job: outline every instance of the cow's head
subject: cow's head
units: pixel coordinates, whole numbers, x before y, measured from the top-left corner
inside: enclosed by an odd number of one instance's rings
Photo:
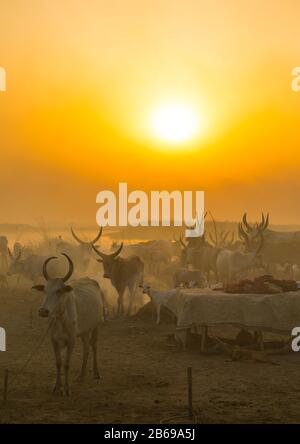
[[[65,308],[65,297],[72,289],[71,285],[66,285],[66,282],[69,280],[73,273],[74,268],[73,263],[70,257],[67,254],[63,253],[61,254],[67,258],[69,265],[69,269],[66,275],[62,278],[50,278],[47,271],[47,264],[52,260],[58,257],[51,257],[46,260],[43,265],[43,273],[44,277],[47,282],[46,285],[37,285],[31,288],[41,291],[45,294],[45,298],[43,303],[39,311],[39,315],[42,317],[60,316],[64,312]]]
[[[111,279],[112,277],[112,273],[113,265],[117,257],[120,253],[123,247],[123,243],[121,243],[120,247],[114,253],[110,254],[105,254],[100,251],[93,245],[92,246],[93,250],[97,253],[98,256],[100,256],[100,259],[97,259],[98,262],[103,264],[103,272],[104,270],[103,276],[104,278]]]
[[[240,238],[243,242],[245,246],[246,251],[255,251],[257,247],[257,244],[261,236],[268,227],[269,223],[269,213],[266,217],[262,212],[262,218],[260,223],[249,224],[247,220],[247,213],[244,213],[241,224],[239,222],[238,233]]]
[[[256,251],[248,253],[252,257],[251,262],[251,266],[254,268],[266,268],[266,264],[264,261],[263,255],[262,255],[261,251],[263,247],[264,243],[264,237],[262,233],[260,233],[259,236],[260,239],[258,247]]]

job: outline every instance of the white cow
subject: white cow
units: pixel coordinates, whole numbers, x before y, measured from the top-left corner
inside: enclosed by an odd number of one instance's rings
[[[160,319],[161,307],[164,306],[173,295],[176,294],[176,289],[165,291],[160,291],[152,289],[148,284],[140,285],[142,289],[143,287],[143,293],[148,295],[150,297],[151,301],[154,306],[156,310],[156,324],[160,324]]]
[[[217,260],[217,269],[219,280],[225,285],[233,283],[238,277],[239,273],[259,268],[265,268],[266,266],[261,255],[256,253],[242,253],[238,251],[222,250],[219,254]]]
[[[94,378],[100,378],[99,374],[97,360],[97,350],[98,330],[100,322],[103,321],[103,295],[98,283],[92,279],[84,278],[74,281],[72,286],[66,284],[72,275],[74,269],[72,260],[67,254],[62,253],[67,259],[69,263],[69,270],[64,278],[49,278],[47,271],[47,264],[55,257],[50,257],[44,262],[43,269],[43,274],[47,282],[46,285],[37,285],[31,288],[45,292],[45,299],[39,311],[39,316],[50,318],[51,337],[56,360],[56,380],[54,392],[62,393],[62,380],[61,376],[62,364],[61,352],[66,347],[66,355],[64,365],[65,380],[64,384],[65,394],[69,396],[69,370],[71,357],[74,346],[76,336],[80,336],[83,344],[83,361],[79,380],[83,381],[86,374],[86,370],[89,352],[89,347],[91,344],[93,355],[93,362]]]

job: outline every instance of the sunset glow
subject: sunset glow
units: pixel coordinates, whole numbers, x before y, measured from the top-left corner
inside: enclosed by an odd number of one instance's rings
[[[1,2],[0,27],[0,65],[6,69],[7,92],[1,93],[0,112],[0,133],[3,169],[1,173],[1,208],[3,220],[16,221],[21,211],[32,222],[41,215],[51,219],[67,218],[94,221],[95,196],[99,189],[115,188],[122,179],[133,189],[206,189],[206,205],[213,208],[215,217],[238,219],[246,207],[255,220],[262,208],[272,212],[272,221],[295,223],[300,222],[300,209],[288,196],[299,196],[300,182],[297,168],[300,162],[299,137],[300,94],[291,90],[292,68],[299,65],[299,2],[282,3],[266,1],[241,2],[230,0],[225,4],[199,0],[151,2],[146,4],[137,0],[107,2],[90,0],[86,2],[59,0],[40,2],[28,1]],[[19,199],[20,191],[31,198]],[[10,205],[16,199],[19,205]]]
[[[200,122],[192,108],[186,105],[178,104],[170,104],[159,107],[154,113],[152,119],[152,125],[155,136],[164,141],[174,144],[179,144],[194,137],[199,130]]]

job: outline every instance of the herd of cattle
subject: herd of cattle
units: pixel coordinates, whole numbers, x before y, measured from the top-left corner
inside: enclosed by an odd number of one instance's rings
[[[183,286],[203,288],[218,284],[226,285],[255,271],[260,273],[271,274],[275,277],[298,280],[300,275],[300,232],[277,232],[269,229],[269,215],[263,216],[259,223],[249,224],[245,213],[235,232],[218,232],[217,225],[213,224],[214,229],[200,237],[183,239],[157,240],[124,245],[111,244],[112,253],[103,252],[98,243],[101,242],[102,227],[94,239],[88,242],[83,240],[71,228],[71,233],[75,242],[66,241],[61,237],[49,239],[35,246],[16,243],[10,248],[6,236],[0,236],[0,286],[9,286],[10,276],[16,275],[18,283],[25,278],[31,282],[32,288],[44,292],[45,296],[39,315],[50,319],[52,342],[56,358],[57,372],[55,391],[62,391],[61,371],[62,367],[61,351],[65,347],[67,351],[64,366],[65,376],[64,387],[65,393],[69,394],[69,364],[76,336],[81,336],[84,353],[80,380],[85,376],[90,344],[93,352],[95,377],[99,377],[97,362],[97,341],[99,324],[105,315],[107,308],[107,301],[101,284],[103,278],[109,279],[117,294],[117,311],[119,315],[125,313],[124,300],[125,292],[128,288],[128,314],[132,313],[133,305],[140,286],[156,306],[159,323],[160,308],[162,299],[172,293],[176,287]],[[154,275],[168,290],[153,289],[144,281]],[[62,267],[66,265],[57,259],[57,254],[67,259],[69,270],[64,274]],[[40,283],[41,277],[46,283]]]
[[[260,270],[275,277],[298,280],[300,276],[300,232],[277,232],[269,229],[269,215],[262,214],[261,223],[249,224],[245,213],[235,232],[219,232],[214,223],[214,229],[200,237],[168,240],[156,240],[124,245],[112,244],[112,253],[103,253],[97,243],[101,241],[102,227],[92,241],[83,241],[71,227],[71,234],[76,243],[63,240],[61,236],[42,242],[38,245],[21,245],[18,241],[10,249],[6,236],[0,236],[0,286],[8,285],[9,277],[16,274],[18,282],[25,278],[36,284],[43,276],[43,265],[49,256],[65,253],[73,262],[76,277],[92,273],[93,277],[98,275],[101,269],[95,261],[102,263],[103,269],[102,277],[109,278],[118,295],[118,313],[124,313],[123,297],[127,287],[129,291],[129,312],[134,301],[134,296],[144,274],[155,276],[168,287],[175,288],[181,285],[192,285],[204,288],[219,283],[225,285],[231,283],[255,270]],[[51,275],[59,276],[61,269],[61,262],[55,262],[51,264]]]

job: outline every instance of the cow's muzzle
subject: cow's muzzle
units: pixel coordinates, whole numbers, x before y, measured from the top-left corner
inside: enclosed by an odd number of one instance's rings
[[[45,317],[49,317],[49,310],[48,310],[44,308],[40,308],[38,312],[39,316],[47,318]]]

